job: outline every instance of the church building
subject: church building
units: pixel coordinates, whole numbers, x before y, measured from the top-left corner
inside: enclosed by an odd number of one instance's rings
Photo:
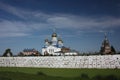
[[[106,34],[105,33],[105,38],[103,42],[102,43],[101,49],[100,52],[102,55],[111,54],[115,54],[116,51],[115,51],[114,47],[110,45],[109,41]]]
[[[57,34],[55,33],[53,33],[51,37],[52,37],[52,40],[45,39],[45,43],[43,48],[42,49],[42,55],[48,55],[46,56],[52,55],[50,56],[54,55],[53,56],[68,55],[78,55],[78,53],[74,51],[72,51],[72,50],[68,48],[63,45],[63,42],[61,38],[58,38]]]

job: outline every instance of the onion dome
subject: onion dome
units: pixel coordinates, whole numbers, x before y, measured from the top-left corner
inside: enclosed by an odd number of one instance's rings
[[[48,42],[50,40],[46,39],[45,38],[45,42]]]
[[[57,35],[58,34],[54,33],[53,32],[52,37],[57,37]]]
[[[59,43],[59,41],[63,43],[62,39],[60,37],[58,40]]]

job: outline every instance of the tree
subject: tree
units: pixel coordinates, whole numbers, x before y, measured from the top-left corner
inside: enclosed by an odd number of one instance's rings
[[[3,55],[4,57],[8,57],[13,56],[12,51],[11,53],[11,49],[7,48],[9,49],[6,49]]]

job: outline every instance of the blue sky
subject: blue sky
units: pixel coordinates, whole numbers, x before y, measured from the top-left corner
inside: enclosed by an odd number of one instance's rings
[[[6,48],[11,48],[13,53],[16,54],[21,51],[25,48],[34,48],[40,51],[44,44],[44,39],[47,38],[51,39],[51,34],[53,33],[53,29],[56,29],[58,36],[62,38],[66,47],[70,47],[70,48],[78,50],[80,52],[93,52],[97,51],[97,53],[100,49],[101,44],[104,38],[104,33],[107,33],[107,35],[111,45],[115,47],[117,51],[120,51],[120,35],[119,37],[120,31],[120,0],[0,0],[0,55],[2,55]]]

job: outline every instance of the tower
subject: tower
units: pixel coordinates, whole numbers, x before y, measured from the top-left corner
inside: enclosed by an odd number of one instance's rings
[[[59,38],[58,41],[58,47],[62,48],[63,46],[63,42],[61,38]]]
[[[50,44],[48,39],[45,39],[45,47],[48,47]]]
[[[58,39],[57,41],[57,35],[58,34],[54,33],[52,35],[52,45],[56,46],[57,44]]]
[[[103,43],[102,41],[101,51],[100,49],[101,54],[111,54],[112,50],[111,52],[111,48],[108,38],[107,40],[107,36],[105,32],[105,37]]]

